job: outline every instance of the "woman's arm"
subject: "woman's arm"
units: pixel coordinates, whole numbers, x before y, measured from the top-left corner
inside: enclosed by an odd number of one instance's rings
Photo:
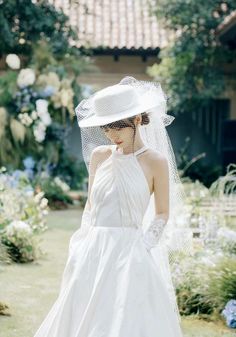
[[[169,176],[168,163],[165,157],[159,154],[155,153],[152,157],[150,165],[153,173],[153,187],[155,207],[155,215],[144,234],[143,239],[147,249],[149,250],[157,245],[162,235],[164,229],[169,217]]]
[[[161,215],[166,219],[166,223],[168,221],[169,213],[169,171],[167,159],[162,155],[158,154],[156,155],[155,155],[152,161],[153,182],[154,190],[155,209],[156,215]]]
[[[89,211],[91,208],[91,200],[90,202],[91,191],[95,175],[97,167],[97,155],[96,148],[92,153],[89,165],[89,169],[88,184],[88,195],[86,203],[84,209],[84,211]]]
[[[95,178],[96,171],[99,165],[100,164],[110,155],[111,151],[107,146],[97,146],[92,152],[90,161],[89,166],[88,188],[88,195],[87,200],[85,205],[84,210],[89,211],[90,211],[91,207],[91,201],[90,199],[92,186],[94,181],[94,176]]]

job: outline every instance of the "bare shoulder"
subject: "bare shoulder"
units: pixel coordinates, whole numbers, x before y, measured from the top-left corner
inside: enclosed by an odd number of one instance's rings
[[[159,169],[167,168],[167,164],[168,165],[166,156],[164,155],[160,152],[152,149],[148,149],[148,151],[146,151],[146,160],[149,167],[155,171]]]
[[[109,157],[112,151],[111,146],[109,145],[99,145],[101,146],[97,146],[92,152],[91,156],[91,160],[95,161],[95,162],[99,161],[103,161],[104,160],[108,157]]]

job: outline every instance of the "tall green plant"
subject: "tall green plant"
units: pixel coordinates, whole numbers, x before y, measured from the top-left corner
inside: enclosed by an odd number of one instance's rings
[[[226,258],[222,258],[216,266],[211,272],[211,276],[209,281],[208,292],[209,296],[213,301],[215,306],[220,312],[224,307],[228,301],[232,299],[236,299],[236,262],[235,257],[230,258],[232,259]]]
[[[227,0],[223,2],[218,0],[201,0],[197,1],[193,0],[158,0],[156,3],[156,8],[155,12],[160,23],[167,29],[173,31],[176,37],[160,53],[161,63],[148,68],[149,74],[162,82],[166,90],[170,96],[170,105],[176,113],[199,109],[199,105],[206,105],[210,99],[218,96],[225,88],[225,81],[222,64],[235,59],[235,51],[230,50],[227,46],[220,45],[217,39],[216,32],[216,28],[223,20],[236,6],[236,0]]]
[[[11,53],[23,54],[28,56],[32,54],[32,44],[36,42],[42,38],[46,38],[52,46],[53,52],[58,55],[65,55],[71,47],[70,46],[69,41],[76,41],[76,34],[69,24],[68,17],[61,11],[57,11],[54,7],[45,0],[36,1],[26,0],[9,0],[0,2],[0,56],[4,54]]]

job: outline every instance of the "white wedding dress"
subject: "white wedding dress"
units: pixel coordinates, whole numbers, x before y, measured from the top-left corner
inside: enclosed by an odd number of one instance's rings
[[[53,306],[37,331],[34,337],[182,337],[179,319],[171,303],[166,286],[161,276],[161,271],[146,248],[141,238],[142,230],[142,220],[150,198],[149,186],[138,160],[138,155],[145,151],[146,147],[141,148],[133,154],[124,154],[111,145],[112,153],[97,169],[91,192],[91,210],[92,222],[86,235],[81,235],[80,227],[71,237],[68,258],[63,274],[60,292]]]

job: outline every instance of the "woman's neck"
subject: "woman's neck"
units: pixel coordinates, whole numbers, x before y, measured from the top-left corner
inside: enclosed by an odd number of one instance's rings
[[[135,152],[139,149],[141,148],[145,145],[142,140],[140,136],[138,129],[136,135],[134,142],[131,141],[131,144],[126,147],[122,147],[122,149],[124,154],[128,154],[134,152]]]

